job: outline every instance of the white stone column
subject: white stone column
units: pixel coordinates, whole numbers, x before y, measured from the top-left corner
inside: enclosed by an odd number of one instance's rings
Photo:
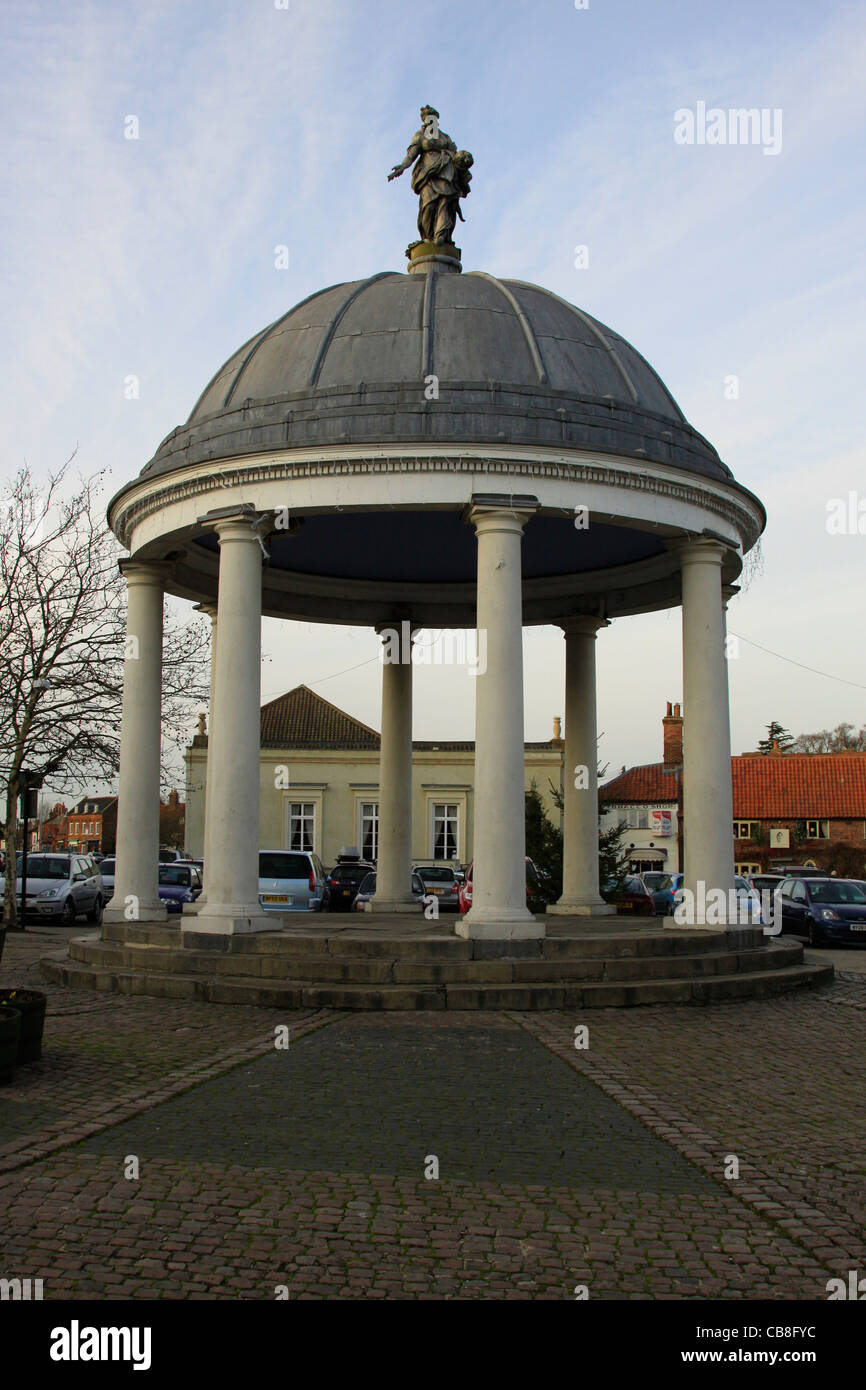
[[[562,623],[566,644],[564,822],[563,847],[563,891],[558,903],[547,906],[547,912],[560,915],[615,915],[615,908],[602,900],[599,891],[597,752],[596,637],[599,630],[610,625],[606,620],[589,616],[575,616]]]
[[[212,823],[210,812],[212,780],[210,762],[211,735],[214,717],[215,702],[217,630],[218,610],[216,604],[205,603],[196,605],[196,610],[209,617],[211,625],[210,680],[207,718],[208,742],[204,760],[205,782],[205,802],[202,856],[204,865],[203,874],[204,888],[196,903],[185,906],[183,913],[195,915],[202,911],[207,901],[207,896],[208,830]]]
[[[734,876],[730,726],[727,664],[725,650],[725,625],[721,573],[726,547],[717,541],[700,539],[678,546],[682,570],[683,645],[683,749],[684,889],[691,893],[695,919],[678,925],[718,928],[728,921],[727,906]]]
[[[414,912],[418,910],[411,893],[412,833],[412,697],[413,693],[412,632],[409,624],[398,619],[391,626],[377,629],[383,638],[382,705],[379,787],[377,880],[376,895],[366,907],[374,913]]]
[[[219,540],[218,641],[216,651],[208,748],[208,784],[205,865],[208,898],[202,909],[189,919],[189,931],[228,934],[279,929],[281,921],[262,912],[258,897],[259,826],[262,548],[253,524],[259,518],[240,514],[213,522]]]
[[[162,661],[164,564],[123,560],[119,565],[127,583],[128,607],[123,686],[115,882],[113,896],[104,914],[107,922],[165,921],[167,912],[158,895]]]
[[[458,920],[455,930],[460,937],[502,939],[544,937],[545,926],[536,920],[526,905],[525,836],[525,759],[523,693],[521,537],[532,511],[479,504],[468,515],[476,530],[478,546],[477,581],[477,623],[480,651],[486,641],[486,668],[476,676],[475,789],[473,900],[470,912]]]

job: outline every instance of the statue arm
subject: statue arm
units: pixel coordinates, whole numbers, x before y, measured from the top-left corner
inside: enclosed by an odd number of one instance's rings
[[[389,181],[400,176],[403,172],[411,166],[419,156],[421,152],[420,143],[420,133],[414,137],[407,150],[407,154],[402,162],[394,166],[388,177]]]

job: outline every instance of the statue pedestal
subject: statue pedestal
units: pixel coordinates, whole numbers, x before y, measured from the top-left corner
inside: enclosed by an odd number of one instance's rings
[[[409,260],[408,274],[424,273],[430,270],[448,273],[458,273],[462,272],[461,251],[452,243],[439,243],[420,241],[411,244],[407,249],[407,256]]]

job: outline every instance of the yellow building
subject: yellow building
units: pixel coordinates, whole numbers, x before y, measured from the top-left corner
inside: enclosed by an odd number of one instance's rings
[[[380,734],[301,685],[261,708],[260,847],[310,849],[330,867],[343,846],[357,846],[366,858],[377,858]],[[466,864],[473,858],[474,772],[474,742],[413,742],[413,799],[412,854],[414,859],[451,858]],[[186,750],[186,850],[196,859],[203,855],[208,738],[202,731]],[[549,785],[562,786],[564,740],[555,736],[547,742],[525,743],[525,776],[527,789],[534,780],[551,820],[560,823]]]

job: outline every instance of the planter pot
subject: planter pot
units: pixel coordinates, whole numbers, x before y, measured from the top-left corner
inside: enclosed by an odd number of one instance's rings
[[[41,991],[23,988],[0,990],[0,1016],[10,1007],[20,1014],[21,1023],[16,1061],[19,1064],[32,1062],[40,1059],[46,1008],[46,996]]]
[[[21,1016],[18,1010],[5,1006],[0,1008],[0,1082],[7,1082],[11,1079],[17,1055],[20,1034]]]

